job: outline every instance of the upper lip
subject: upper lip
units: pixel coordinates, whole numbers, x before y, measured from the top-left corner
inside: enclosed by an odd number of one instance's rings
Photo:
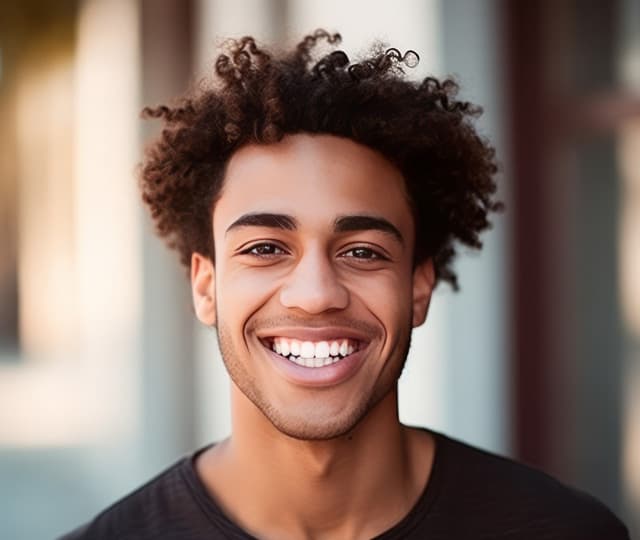
[[[371,341],[371,337],[355,329],[346,327],[294,327],[283,327],[263,329],[255,333],[260,340],[266,340],[281,337],[303,341],[310,341],[315,342],[336,340],[345,338],[359,341],[365,343]]]

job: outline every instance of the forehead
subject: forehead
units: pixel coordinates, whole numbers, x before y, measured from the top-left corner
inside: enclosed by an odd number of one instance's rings
[[[295,216],[302,224],[319,225],[334,221],[336,216],[355,214],[366,214],[384,217],[408,233],[413,223],[403,177],[398,168],[376,151],[348,139],[327,135],[296,134],[286,137],[278,143],[269,145],[248,145],[237,151],[228,162],[223,188],[214,213],[214,229],[224,227],[243,214],[254,212],[274,212]]]

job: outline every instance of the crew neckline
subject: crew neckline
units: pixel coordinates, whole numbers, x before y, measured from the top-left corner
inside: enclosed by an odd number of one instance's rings
[[[434,441],[434,455],[432,467],[427,481],[417,501],[405,516],[393,526],[371,540],[392,540],[404,538],[428,516],[432,507],[437,499],[441,489],[446,459],[446,454],[444,450],[447,445],[447,437],[439,433],[423,428],[418,428],[432,436]],[[215,499],[208,491],[198,475],[195,464],[196,459],[204,452],[215,445],[214,443],[201,448],[183,459],[180,469],[191,493],[201,510],[213,525],[222,529],[233,538],[248,540],[258,540],[233,521],[227,515]]]

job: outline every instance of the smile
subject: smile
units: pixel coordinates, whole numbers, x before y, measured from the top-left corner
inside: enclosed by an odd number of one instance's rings
[[[319,368],[333,364],[338,362],[359,350],[360,346],[360,341],[348,338],[344,338],[322,341],[303,341],[289,338],[279,337],[275,337],[265,341],[265,345],[279,355],[300,366],[310,368]]]

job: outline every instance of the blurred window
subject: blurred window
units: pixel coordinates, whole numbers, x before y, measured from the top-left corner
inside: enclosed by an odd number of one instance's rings
[[[64,305],[70,296],[73,243],[72,226],[72,168],[73,58],[76,0],[50,1],[27,0],[20,2],[3,2],[0,6],[0,152],[0,361],[14,361],[26,354],[35,356],[69,341],[72,326]]]

